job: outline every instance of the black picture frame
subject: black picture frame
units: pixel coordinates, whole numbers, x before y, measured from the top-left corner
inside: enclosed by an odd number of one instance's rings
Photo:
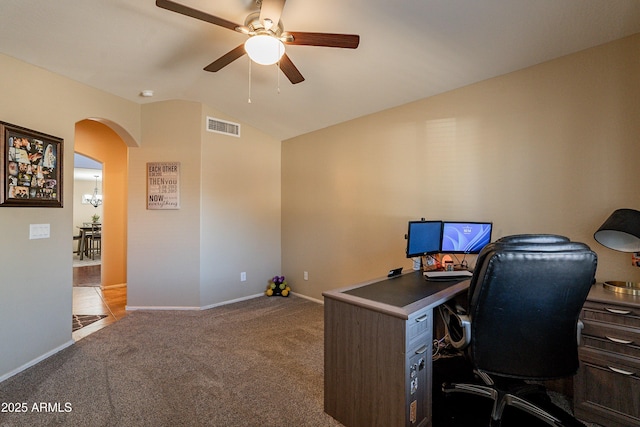
[[[63,207],[63,139],[19,126],[0,121],[0,155],[2,160],[0,164],[0,207]]]

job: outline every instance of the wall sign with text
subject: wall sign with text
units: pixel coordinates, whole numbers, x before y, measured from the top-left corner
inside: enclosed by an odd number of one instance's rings
[[[180,172],[180,162],[156,162],[154,163],[147,163],[147,209],[153,210],[180,209],[180,194],[179,190]]]

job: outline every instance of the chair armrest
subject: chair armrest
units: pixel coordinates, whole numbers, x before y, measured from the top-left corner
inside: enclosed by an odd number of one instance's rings
[[[459,350],[466,348],[469,345],[471,337],[471,324],[470,317],[465,314],[458,313],[445,304],[443,304],[440,309],[445,325],[451,345],[455,348]]]
[[[581,335],[582,331],[584,328],[584,323],[579,319],[577,323],[577,345],[579,346],[581,342]]]
[[[464,349],[469,345],[471,337],[471,323],[470,319],[468,315],[456,315],[455,317],[458,321],[461,328],[463,332],[461,339],[455,342],[454,343],[452,339],[452,345],[457,349]]]

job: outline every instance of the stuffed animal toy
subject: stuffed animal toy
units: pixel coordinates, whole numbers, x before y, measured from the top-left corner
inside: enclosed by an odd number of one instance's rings
[[[290,287],[288,286],[284,276],[274,276],[269,282],[266,292],[265,292],[267,296],[272,296],[277,295],[285,297],[289,295],[290,291]]]

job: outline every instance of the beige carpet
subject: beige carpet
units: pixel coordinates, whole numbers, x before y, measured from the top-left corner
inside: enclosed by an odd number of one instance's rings
[[[221,426],[265,427],[342,426],[323,411],[323,306],[295,296],[287,297],[264,297],[203,311],[135,311],[116,323],[89,336],[48,359],[0,384],[0,402],[24,403],[25,413],[0,412],[0,427],[45,426]]]
[[[25,402],[28,410],[24,413],[0,413],[0,426],[261,426],[341,426],[323,411],[323,306],[292,295],[288,298],[262,297],[205,311],[133,312],[118,322],[91,335],[48,359],[0,384],[0,402]],[[43,401],[49,410],[42,412],[35,410]]]

